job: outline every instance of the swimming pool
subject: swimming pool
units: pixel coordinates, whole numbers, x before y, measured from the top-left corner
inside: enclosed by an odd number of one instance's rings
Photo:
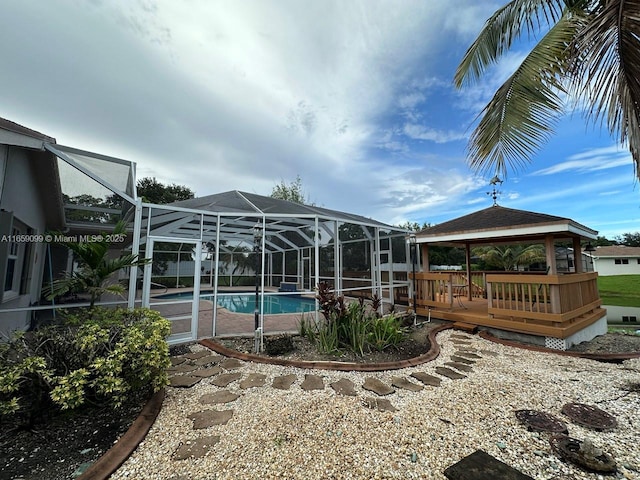
[[[303,313],[315,311],[316,305],[313,299],[297,296],[270,295],[265,294],[263,314]],[[231,294],[218,294],[217,302],[219,306],[235,313],[254,313],[255,305],[255,293],[243,292],[238,292]],[[182,299],[186,300],[194,298],[192,292],[180,292],[178,293],[168,294],[156,296],[155,298],[168,299]],[[213,301],[213,293],[209,291],[201,293],[200,298],[206,300]]]

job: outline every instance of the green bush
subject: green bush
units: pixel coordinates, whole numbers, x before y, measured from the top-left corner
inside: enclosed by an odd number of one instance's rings
[[[65,325],[54,325],[19,335],[16,339],[0,348],[0,418],[10,414],[20,417],[19,423],[30,425],[55,410],[72,410],[85,405],[118,408],[132,395],[147,392],[157,391],[168,383],[166,370],[170,364],[168,346],[166,339],[170,332],[170,323],[156,312],[146,309],[131,310],[94,308],[74,315],[67,315]]]
[[[378,312],[381,301],[378,296],[371,299],[371,308],[367,308],[363,298],[347,305],[343,296],[336,297],[330,286],[322,282],[318,287],[318,298],[321,310],[325,318],[325,322],[319,325],[313,325],[309,322],[302,321],[300,327],[307,337],[318,345],[319,350],[324,353],[332,353],[342,348],[347,348],[357,355],[362,355],[367,351],[374,349],[381,351],[388,348],[397,346],[404,339],[404,330],[401,325],[400,319],[393,315],[381,317]]]

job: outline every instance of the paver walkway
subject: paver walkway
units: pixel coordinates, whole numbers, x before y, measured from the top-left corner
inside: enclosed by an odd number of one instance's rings
[[[289,374],[277,376],[270,381],[265,374],[249,371],[252,363],[213,354],[208,349],[171,358],[172,365],[169,369],[170,386],[176,388],[190,388],[204,379],[221,390],[202,395],[199,401],[204,407],[222,405],[228,408],[224,410],[209,408],[187,415],[193,422],[193,430],[205,429],[213,425],[224,425],[233,418],[233,404],[241,395],[226,388],[234,384],[241,390],[261,388],[270,388],[288,390],[297,382],[304,393],[326,389],[324,377],[314,374]],[[496,355],[494,351],[473,349],[472,337],[461,334],[451,334],[451,340],[456,348],[456,352],[448,357],[443,366],[431,367],[426,363],[420,371],[415,371],[408,376],[392,376],[390,385],[374,376],[366,375],[360,388],[347,378],[341,378],[327,385],[339,396],[361,397],[363,408],[393,412],[398,410],[393,404],[393,399],[399,390],[419,392],[426,388],[439,388],[444,380],[461,381],[472,373],[477,361],[482,359],[484,355]],[[220,436],[203,436],[183,444],[173,453],[172,460],[177,461],[205,456],[220,440]]]

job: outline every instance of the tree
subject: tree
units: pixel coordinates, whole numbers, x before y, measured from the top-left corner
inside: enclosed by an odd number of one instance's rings
[[[120,283],[107,284],[113,274],[125,268],[141,266],[146,264],[151,259],[139,259],[138,255],[124,254],[117,258],[109,258],[109,250],[112,243],[121,235],[126,235],[124,222],[119,222],[115,227],[112,233],[108,234],[104,233],[91,238],[91,241],[69,242],[62,243],[73,252],[80,265],[79,271],[65,273],[64,277],[53,282],[45,288],[46,298],[50,300],[70,292],[87,292],[90,296],[90,308],[94,307],[95,302],[100,299],[101,295],[108,292],[122,296],[125,290]],[[55,236],[64,234],[56,231]]]
[[[520,266],[528,266],[534,263],[543,262],[546,260],[544,249],[539,245],[525,245],[520,244],[516,245],[507,245],[501,246],[479,247],[473,249],[473,254],[479,257],[489,265],[507,271],[517,270]]]
[[[142,198],[144,202],[156,204],[168,204],[178,201],[190,199],[195,197],[195,192],[185,186],[175,184],[165,185],[157,181],[155,177],[145,177],[137,181],[137,195]]]
[[[302,180],[298,174],[295,181],[289,184],[286,184],[283,179],[278,185],[274,186],[271,195],[272,198],[284,200],[304,205],[307,204],[313,205],[313,203],[309,203],[308,197],[305,195],[302,184]]]
[[[617,243],[617,244],[626,246],[635,247],[640,247],[640,232],[636,232],[634,233],[625,233],[615,238]]]
[[[640,31],[640,3],[621,0],[511,0],[488,19],[477,38],[469,48],[456,71],[454,81],[458,88],[480,79],[487,68],[507,52],[521,36],[531,37],[544,33],[517,69],[498,90],[479,115],[480,121],[470,137],[468,148],[469,165],[477,171],[486,171],[493,167],[495,174],[505,176],[509,167],[516,169],[531,159],[553,132],[555,124],[569,108],[584,108],[586,120],[595,125],[606,122],[609,131],[622,144],[627,144],[633,158],[635,175],[640,175]],[[562,99],[566,96],[573,101],[569,103]]]

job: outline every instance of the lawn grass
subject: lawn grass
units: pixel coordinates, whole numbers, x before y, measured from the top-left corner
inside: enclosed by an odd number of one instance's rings
[[[598,277],[598,287],[600,296],[603,304],[608,305],[635,307],[640,307],[640,275],[617,275],[613,276],[602,276]]]

